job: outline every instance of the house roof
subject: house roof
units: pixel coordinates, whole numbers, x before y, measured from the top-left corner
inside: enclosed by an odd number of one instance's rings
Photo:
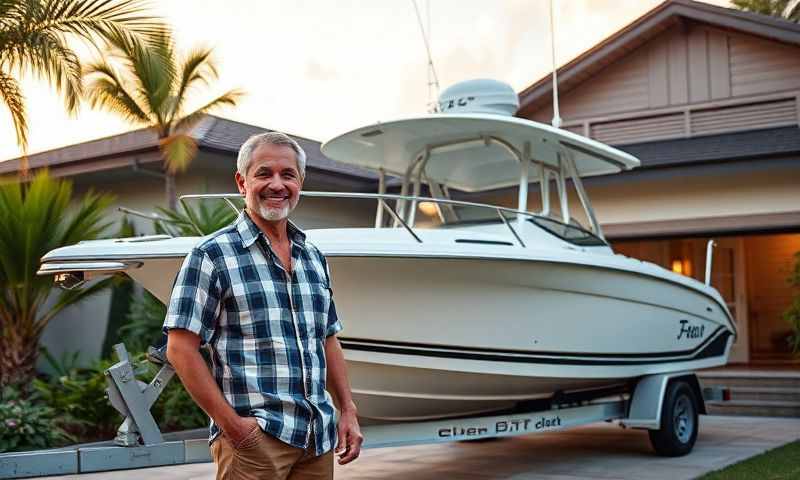
[[[685,26],[690,23],[700,23],[726,29],[733,30],[793,45],[800,45],[800,25],[789,21],[769,16],[726,8],[690,0],[667,0],[604,40],[558,69],[559,93],[564,93],[574,88],[606,67],[669,28]],[[520,92],[520,107],[517,115],[525,117],[551,102],[552,88],[552,74],[549,74]]]
[[[690,138],[685,138],[625,145],[616,147],[639,158],[642,163],[641,169],[657,167],[677,166],[722,160],[733,160],[752,159],[768,156],[782,156],[800,153],[800,130],[795,126],[729,133]]]
[[[53,168],[75,167],[80,164],[86,166],[86,170],[103,170],[129,164],[136,160],[152,161],[158,157],[146,155],[157,151],[159,141],[151,129],[140,129],[116,135],[89,141],[35,154],[28,156],[29,168],[34,169],[46,167]],[[196,139],[199,149],[227,153],[235,155],[245,140],[254,134],[269,131],[269,129],[239,122],[207,114],[192,130],[190,134]],[[294,135],[289,135],[297,141],[307,154],[307,168],[369,180],[377,180],[377,175],[371,171],[332,160],[321,153],[319,142]],[[21,158],[0,162],[0,174],[14,173],[19,170]],[[120,158],[126,159],[120,164]]]

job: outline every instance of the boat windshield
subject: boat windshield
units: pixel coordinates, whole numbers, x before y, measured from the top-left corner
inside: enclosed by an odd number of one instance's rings
[[[377,209],[357,207],[358,216],[366,220],[371,209],[375,214],[374,223],[370,224],[364,221],[349,224],[350,227],[403,228],[417,241],[423,243],[416,231],[422,229],[431,229],[454,228],[472,225],[491,224],[500,224],[509,235],[509,242],[525,246],[520,234],[526,223],[532,224],[567,242],[580,246],[608,246],[603,239],[583,227],[574,218],[571,224],[565,224],[553,218],[505,207],[448,199],[387,194],[379,194],[340,192],[325,192],[303,191],[300,196],[311,199],[333,199],[350,202],[361,200],[377,203]],[[225,200],[232,209],[239,211],[241,198],[240,194],[202,194],[181,196],[180,201],[186,209],[186,200]]]
[[[570,243],[581,246],[608,246],[605,241],[582,227],[578,225],[566,224],[550,218],[540,217],[534,217],[527,220],[556,236]]]

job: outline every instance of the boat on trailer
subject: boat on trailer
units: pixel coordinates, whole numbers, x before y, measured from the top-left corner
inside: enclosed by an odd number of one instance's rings
[[[308,237],[329,259],[338,313],[347,327],[340,336],[360,414],[366,423],[408,421],[461,416],[511,409],[521,402],[550,398],[555,395],[627,383],[637,377],[725,365],[736,329],[722,296],[710,286],[646,262],[615,254],[605,239],[581,179],[635,168],[640,162],[627,153],[570,132],[509,115],[516,110],[516,95],[509,86],[491,81],[471,81],[444,91],[441,112],[365,126],[335,137],[321,147],[329,158],[380,172],[380,191],[376,194],[302,192],[303,197],[335,197],[377,202],[374,227],[308,230]],[[183,258],[202,238],[147,237],[86,242],[52,251],[43,258],[40,274],[53,273],[66,280],[69,276],[123,271],[165,303]],[[517,208],[454,200],[451,191],[475,194],[514,186],[520,188]],[[540,212],[528,212],[530,184],[538,186]],[[400,194],[386,194],[386,176],[401,178]],[[229,198],[240,194],[185,196],[183,202],[195,198]],[[573,217],[581,216],[588,225],[584,227]],[[423,186],[430,195],[421,197]]]
[[[683,455],[692,449],[697,432],[697,413],[704,413],[703,394],[692,370],[725,365],[737,330],[721,295],[709,285],[712,248],[709,244],[705,284],[654,265],[614,253],[605,238],[581,179],[637,168],[639,161],[629,154],[570,132],[516,117],[517,98],[512,88],[496,81],[480,80],[460,83],[442,93],[439,112],[365,126],[332,138],[321,147],[327,157],[379,172],[378,193],[301,192],[302,197],[356,199],[377,204],[373,226],[307,230],[308,239],[326,255],[332,274],[337,310],[346,327],[340,335],[359,415],[371,446],[503,436],[551,430],[598,420],[620,419],[628,426],[649,429],[657,452]],[[153,236],[83,242],[51,251],[43,258],[39,274],[54,275],[58,284],[70,289],[98,276],[125,273],[166,304],[184,256],[205,237]],[[135,449],[164,442],[147,410],[172,373],[131,391],[128,355],[120,349],[120,362],[109,370],[109,391],[112,401],[127,418],[116,443]],[[459,200],[454,197],[483,195],[518,186],[517,208]],[[240,194],[186,195],[180,201],[214,198],[229,202]],[[529,211],[529,186],[536,187],[539,211]],[[386,193],[392,178],[399,179],[399,194]],[[511,431],[507,421],[521,421],[527,426]]]

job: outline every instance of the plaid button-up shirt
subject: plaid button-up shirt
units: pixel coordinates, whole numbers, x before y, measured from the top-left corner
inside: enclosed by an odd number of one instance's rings
[[[325,391],[326,365],[324,350],[326,338],[341,330],[333,302],[328,268],[324,257],[317,248],[305,240],[305,234],[289,222],[288,231],[291,242],[292,271],[290,279],[270,247],[268,240],[244,211],[233,224],[215,233],[194,248],[186,258],[176,279],[164,325],[165,331],[176,328],[192,331],[212,347],[212,375],[230,405],[242,416],[254,416],[265,432],[294,447],[307,448],[312,441],[318,456],[334,447],[336,435],[335,412],[331,396]],[[210,442],[214,440],[221,430],[211,422]]]

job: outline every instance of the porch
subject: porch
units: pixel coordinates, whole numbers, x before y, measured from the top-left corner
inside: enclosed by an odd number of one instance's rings
[[[729,363],[758,371],[764,368],[786,368],[800,371],[800,359],[792,355],[787,338],[792,328],[782,315],[788,309],[795,294],[788,280],[795,261],[795,254],[800,251],[800,233],[781,233],[777,234],[752,234],[717,237],[712,266],[712,284],[724,298],[738,325],[739,337],[734,345]],[[641,240],[622,240],[613,242],[615,252],[654,263],[700,281],[704,281],[706,246],[709,237],[672,238]]]

